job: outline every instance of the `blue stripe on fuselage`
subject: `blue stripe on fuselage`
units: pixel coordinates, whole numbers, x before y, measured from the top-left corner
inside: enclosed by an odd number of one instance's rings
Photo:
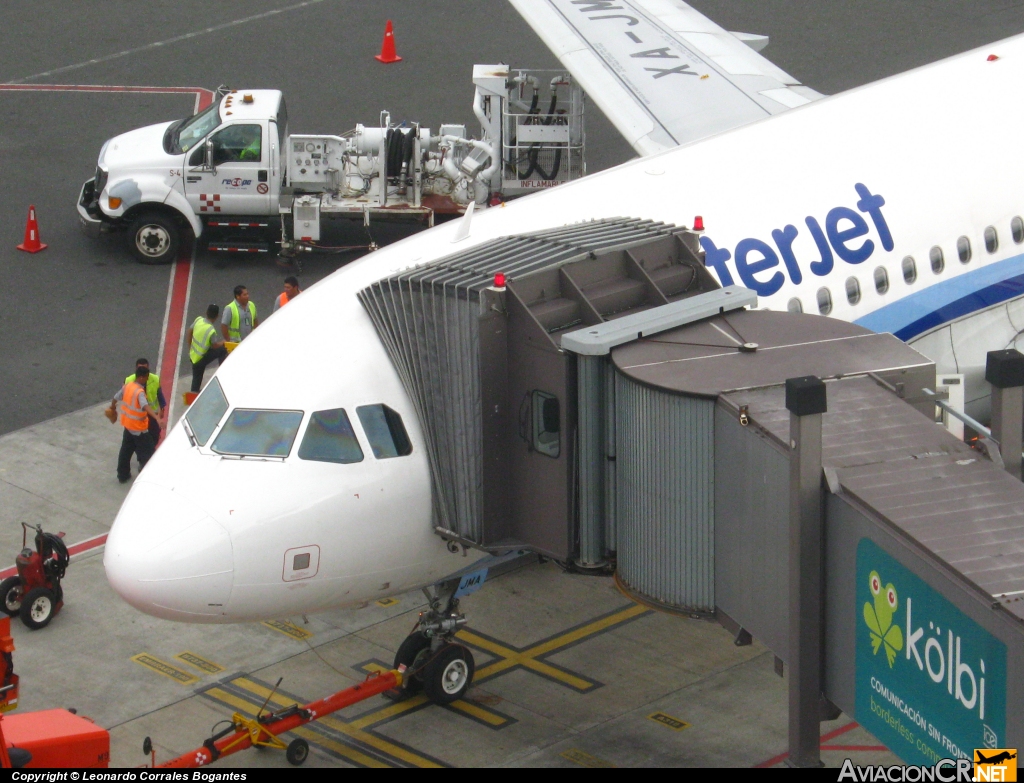
[[[941,282],[936,283],[878,309],[854,322],[876,332],[888,332],[905,341],[943,324],[969,314],[1017,297],[1024,295],[1024,253],[978,268]]]

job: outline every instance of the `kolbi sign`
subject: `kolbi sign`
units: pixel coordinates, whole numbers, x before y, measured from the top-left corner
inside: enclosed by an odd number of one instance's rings
[[[856,720],[908,763],[931,765],[944,758],[972,758],[974,748],[997,748],[1005,737],[1006,646],[974,622],[939,593],[869,539],[862,538],[857,549]]]

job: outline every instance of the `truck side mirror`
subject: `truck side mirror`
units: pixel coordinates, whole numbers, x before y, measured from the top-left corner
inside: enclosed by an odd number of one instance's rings
[[[211,173],[216,173],[216,167],[214,164],[214,146],[212,138],[205,141],[205,166]]]

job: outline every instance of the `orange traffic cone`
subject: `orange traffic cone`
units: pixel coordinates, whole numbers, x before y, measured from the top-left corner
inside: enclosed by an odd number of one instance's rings
[[[394,39],[393,28],[391,20],[387,20],[386,26],[380,54],[374,57],[382,63],[393,63],[403,60],[397,54]]]
[[[17,249],[31,253],[35,253],[47,248],[46,244],[40,242],[38,226],[34,205],[29,206],[28,216],[23,243],[17,246]]]

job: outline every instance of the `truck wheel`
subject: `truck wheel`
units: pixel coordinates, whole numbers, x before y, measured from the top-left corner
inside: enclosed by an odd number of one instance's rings
[[[173,217],[156,212],[142,214],[131,223],[128,233],[130,250],[139,262],[152,265],[170,263],[176,259],[181,239],[181,229]]]
[[[20,577],[12,576],[0,582],[0,609],[9,616],[13,617],[18,615],[21,607],[23,595],[23,590]]]
[[[469,649],[459,644],[448,644],[437,652],[426,665],[423,672],[423,683],[424,693],[432,703],[440,705],[449,704],[463,697],[472,681],[475,670],[475,662]]]
[[[38,587],[31,590],[25,595],[20,608],[20,617],[24,625],[32,630],[37,630],[46,626],[53,617],[56,604],[55,596],[52,591],[44,587]]]
[[[308,758],[309,746],[306,740],[300,738],[296,738],[290,742],[286,749],[286,758],[289,763],[296,766],[301,765]]]

